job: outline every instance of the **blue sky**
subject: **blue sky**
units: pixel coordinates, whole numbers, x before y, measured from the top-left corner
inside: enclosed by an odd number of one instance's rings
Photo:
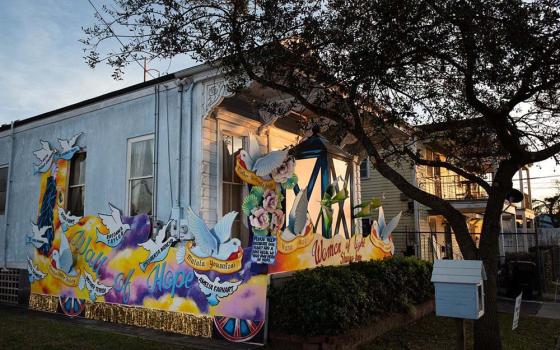
[[[133,64],[127,68],[124,80],[116,81],[111,78],[112,69],[103,64],[94,69],[89,68],[84,61],[83,45],[77,41],[83,36],[81,27],[94,23],[94,10],[86,0],[0,0],[0,124],[29,117],[143,81],[143,72],[140,66]],[[193,65],[193,61],[185,57],[172,60],[169,71],[173,72]],[[149,65],[166,72],[169,62],[153,62]],[[101,8],[102,0],[92,0],[97,8]]]
[[[0,0],[0,125],[14,120],[23,119],[55,109],[131,85],[143,82],[143,69],[135,64],[128,66],[123,81],[116,81],[111,78],[112,70],[103,64],[92,70],[88,67],[83,58],[84,54],[82,45],[78,40],[83,36],[81,28],[94,23],[94,10],[87,0]],[[560,179],[559,173],[555,168],[553,161],[545,161],[531,169],[533,193],[534,199],[557,193],[555,182]],[[194,65],[193,61],[186,57],[178,57],[169,62],[152,62],[149,67],[158,69],[163,73],[167,71],[172,72]],[[92,0],[98,9],[108,0]]]

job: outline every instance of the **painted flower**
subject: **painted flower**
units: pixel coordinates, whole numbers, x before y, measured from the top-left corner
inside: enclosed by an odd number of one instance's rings
[[[263,206],[266,211],[270,213],[273,213],[276,209],[278,205],[278,197],[276,191],[269,189],[268,189],[264,192],[263,199]]]
[[[282,209],[276,209],[272,214],[272,227],[277,230],[280,230],[284,224],[285,219],[285,215]]]
[[[251,213],[252,213],[249,219],[251,226],[258,229],[266,229],[269,227],[270,221],[268,212],[262,207],[260,207],[252,209]]]
[[[294,159],[292,157],[288,157],[282,164],[281,166],[274,170],[273,170],[271,174],[273,179],[278,183],[284,183],[289,180],[288,179],[292,177],[293,173],[294,173],[295,163]]]

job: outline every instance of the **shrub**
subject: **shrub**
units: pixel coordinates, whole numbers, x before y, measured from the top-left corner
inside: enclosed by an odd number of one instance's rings
[[[306,336],[339,334],[354,327],[368,324],[394,312],[410,312],[412,304],[417,304],[433,297],[433,288],[430,280],[432,267],[430,263],[413,258],[394,257],[386,260],[354,263],[348,265],[332,267],[323,267],[297,272],[288,282],[278,287],[271,287],[269,294],[269,309],[270,327],[274,331]]]

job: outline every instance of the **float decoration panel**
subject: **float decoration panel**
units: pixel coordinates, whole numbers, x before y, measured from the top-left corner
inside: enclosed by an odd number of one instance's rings
[[[387,224],[377,199],[351,208],[352,163],[328,156],[332,145],[318,150],[306,148],[299,159],[294,147],[262,154],[255,136],[250,133],[248,149],[240,151],[236,157],[235,172],[248,185],[248,195],[243,201],[241,215],[246,215],[252,238],[250,247],[242,247],[239,239],[231,236],[231,228],[239,212],[227,213],[211,228],[190,208],[186,209],[187,232],[182,232],[175,221],[170,220],[153,234],[149,215],[124,216],[119,209],[108,201],[106,209],[96,215],[77,216],[67,211],[68,181],[70,161],[81,148],[76,145],[81,133],[60,141],[60,149],[54,149],[48,141],[40,141],[41,148],[34,153],[38,160],[33,169],[40,177],[39,209],[26,238],[29,279],[31,287],[30,307],[45,311],[61,312],[71,317],[81,316],[94,319],[124,323],[192,335],[223,338],[232,341],[265,342],[266,296],[270,274],[388,257],[395,253],[391,233],[398,223],[400,213]],[[370,233],[352,234],[352,222],[355,218],[372,216],[377,208],[379,213]]]
[[[186,334],[210,337],[220,326],[230,341],[247,341],[262,334],[261,326],[265,321],[268,275],[253,273],[251,269],[251,247],[241,247],[239,240],[230,237],[231,225],[237,213],[224,216],[214,228],[209,228],[189,207],[188,214],[190,235],[172,235],[175,222],[171,219],[152,236],[152,225],[147,214],[125,217],[116,206],[108,202],[106,210],[96,215],[76,216],[66,210],[70,161],[80,148],[76,143],[81,134],[77,134],[67,140],[59,140],[60,149],[53,148],[49,141],[40,141],[41,148],[34,153],[39,160],[34,166],[35,173],[40,175],[40,194],[38,215],[31,220],[30,231],[26,237],[28,271],[31,288],[30,307],[44,311],[61,312],[71,317],[81,316],[89,318],[153,328]],[[240,326],[241,332],[230,327]]]
[[[377,199],[352,207],[350,188],[352,182],[353,166],[350,156],[317,134],[311,136],[294,147],[261,155],[255,135],[250,134],[248,151],[241,150],[236,161],[236,174],[251,187],[249,193],[243,202],[242,209],[247,218],[252,232],[253,251],[252,262],[265,265],[269,274],[293,271],[328,265],[338,265],[361,261],[386,258],[395,254],[392,233],[400,219],[400,213],[386,224],[381,202]],[[371,232],[354,234],[352,224],[354,219],[372,217],[378,211],[378,218],[374,221]]]

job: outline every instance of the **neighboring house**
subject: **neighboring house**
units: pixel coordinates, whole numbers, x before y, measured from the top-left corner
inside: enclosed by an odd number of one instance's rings
[[[443,216],[434,213],[427,207],[409,198],[374,169],[369,161],[365,160],[360,164],[362,199],[366,200],[373,197],[381,197],[386,216],[391,217],[402,211],[403,215],[397,228],[392,234],[397,253],[410,255],[414,254],[424,259],[443,258],[461,258],[461,254],[453,233]],[[488,194],[478,185],[444,168],[415,165],[411,166],[406,162],[402,162],[396,169],[410,182],[430,193],[450,201],[452,205],[463,213],[473,239],[477,243],[482,227],[483,217]],[[514,205],[504,205],[502,221],[501,250],[501,256],[511,244],[528,246],[526,235],[522,236],[523,242],[513,242],[516,236],[510,233],[523,232],[534,232],[534,214],[531,204],[531,191],[529,169],[525,168],[519,174],[519,187],[524,189],[524,200]],[[438,153],[426,146],[421,145],[417,147],[424,157],[431,160],[443,159],[444,155]],[[486,179],[491,182],[492,173],[484,175]],[[367,229],[368,223],[366,219],[362,226]]]

